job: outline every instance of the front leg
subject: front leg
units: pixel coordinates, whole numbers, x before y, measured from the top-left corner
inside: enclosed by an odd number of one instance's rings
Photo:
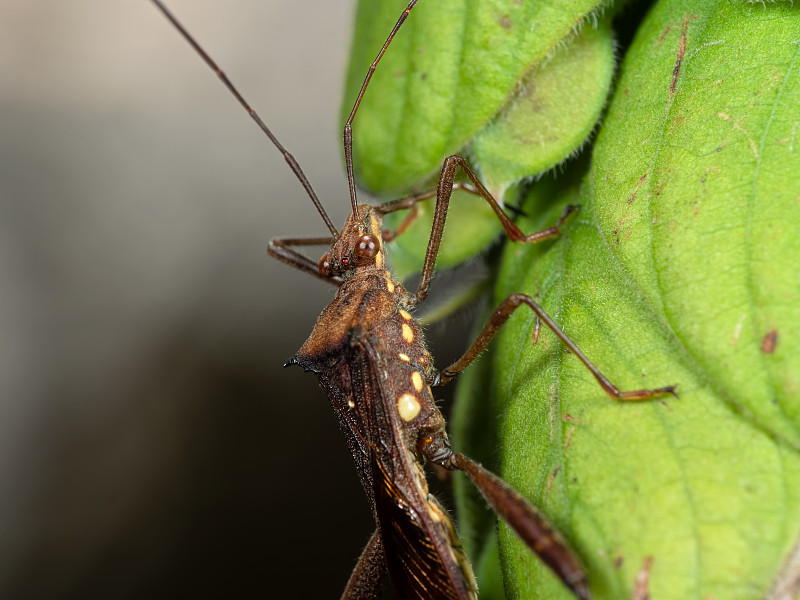
[[[334,242],[335,238],[331,237],[320,237],[316,238],[275,238],[269,242],[267,250],[269,255],[292,267],[318,278],[338,286],[341,285],[342,280],[339,276],[330,277],[324,276],[319,269],[319,265],[315,263],[303,255],[292,249],[293,247],[306,246],[329,246]]]
[[[442,235],[457,168],[461,168],[471,181],[480,195],[488,202],[500,221],[508,237],[513,241],[526,243],[531,242],[537,242],[559,234],[560,227],[568,216],[579,208],[574,206],[568,206],[555,225],[544,230],[525,235],[505,213],[502,207],[481,182],[463,157],[454,155],[445,159],[440,176],[437,188],[437,197],[433,220],[433,225],[418,289],[415,295],[417,303],[426,297],[434,269],[436,258]]]
[[[423,300],[427,295],[444,229],[449,202],[454,189],[462,188],[483,198],[488,202],[498,218],[507,235],[512,241],[524,243],[534,243],[558,235],[562,224],[571,213],[579,209],[575,206],[568,206],[554,226],[528,234],[523,233],[506,214],[503,208],[486,188],[464,158],[456,154],[445,159],[440,175],[436,191],[436,201],[433,218],[433,224],[417,291],[412,298],[411,303],[415,304]],[[421,200],[433,196],[430,192],[386,203],[378,207],[378,211],[384,214],[411,207]],[[466,174],[472,185],[468,186],[454,181],[459,167]]]

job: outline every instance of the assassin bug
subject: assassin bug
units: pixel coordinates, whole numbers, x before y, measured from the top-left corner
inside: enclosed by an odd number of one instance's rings
[[[281,238],[270,241],[268,253],[291,266],[338,286],[335,298],[321,314],[309,338],[290,362],[316,374],[330,401],[355,462],[377,525],[350,578],[342,597],[349,600],[377,598],[387,572],[398,598],[459,599],[477,598],[477,585],[450,518],[429,491],[422,465],[428,460],[449,470],[464,470],[494,509],[579,599],[590,598],[585,572],[563,538],[531,504],[505,482],[450,446],[443,417],[435,404],[431,388],[448,383],[480,354],[515,309],[525,304],[548,326],[591,372],[610,397],[622,400],[637,400],[675,391],[672,386],[621,393],[588,359],[539,306],[526,294],[512,294],[496,309],[474,343],[461,358],[443,370],[436,369],[424,343],[421,328],[408,311],[427,296],[452,190],[460,187],[487,200],[510,238],[518,242],[535,242],[554,236],[575,207],[568,207],[554,226],[527,236],[516,227],[461,156],[446,158],[435,192],[412,196],[375,206],[357,203],[352,158],[352,123],[378,63],[418,0],[409,2],[370,67],[344,129],[344,147],[352,211],[341,231],[334,226],[300,167],[217,66],[159,0],[152,0],[215,72],[278,149],[306,191],[331,234],[315,238]],[[413,209],[418,201],[436,196],[436,205],[431,234],[417,292],[410,293],[386,270],[384,241],[402,233],[408,219],[394,231],[382,230],[382,216],[400,210]],[[316,245],[330,246],[317,264],[293,248]],[[470,184],[454,182],[459,168],[466,174]]]

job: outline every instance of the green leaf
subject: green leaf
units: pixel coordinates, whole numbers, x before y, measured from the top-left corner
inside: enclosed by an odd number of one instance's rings
[[[800,353],[800,340],[791,335],[791,325],[797,323],[800,284],[797,277],[797,252],[800,242],[800,111],[800,15],[789,5],[768,6],[713,2],[705,11],[688,11],[678,3],[669,3],[641,34],[650,38],[632,50],[623,89],[609,113],[608,126],[598,141],[592,177],[596,197],[605,199],[597,208],[598,223],[612,252],[647,298],[670,323],[676,335],[726,400],[764,427],[800,447],[800,405],[800,370],[790,371],[780,357]],[[767,355],[759,349],[763,339],[776,330],[780,345],[778,355]],[[684,26],[686,30],[686,48],[678,77],[672,75]],[[763,366],[754,377],[753,362]],[[760,402],[767,396],[776,402]]]
[[[365,188],[381,195],[406,193],[418,185],[427,184],[440,168],[443,158],[460,150],[509,100],[519,80],[573,32],[576,26],[602,3],[598,0],[566,0],[562,2],[501,0],[475,2],[471,0],[440,0],[419,3],[397,35],[376,71],[354,123],[354,157],[359,183]],[[343,112],[348,114],[369,66],[406,4],[406,0],[370,0],[359,3]]]
[[[553,222],[562,206],[580,194],[583,207],[558,241],[529,247],[509,244],[503,256],[494,303],[520,290],[535,297],[599,368],[623,390],[678,384],[681,398],[624,404],[607,398],[589,372],[547,331],[532,346],[533,314],[521,308],[503,330],[479,369],[495,372],[491,390],[476,394],[461,386],[452,430],[455,445],[467,452],[486,457],[470,414],[489,405],[500,416],[488,439],[500,439],[499,472],[548,513],[585,561],[595,599],[630,598],[637,573],[652,556],[649,590],[652,599],[762,599],[800,533],[800,86],[800,12],[789,4],[665,0],[657,4],[640,28],[627,55],[582,188],[578,189],[578,168],[534,187],[524,210],[537,218],[519,223],[527,231]],[[504,525],[499,528],[499,543],[506,593],[513,598],[571,598],[568,592]],[[461,516],[468,526],[477,523],[469,510]],[[460,504],[471,504],[459,493]]]
[[[434,189],[444,158],[455,153],[474,153],[478,160],[472,163],[499,200],[513,182],[553,167],[575,151],[591,131],[604,104],[613,70],[612,38],[608,27],[576,29],[604,3],[597,0],[572,0],[561,2],[502,0],[487,1],[442,0],[417,4],[376,70],[353,124],[355,174],[360,187],[385,198]],[[403,0],[371,0],[360,2],[342,117],[346,119],[369,66],[407,2]],[[486,202],[468,194],[456,194],[457,214],[447,225],[457,243],[443,243],[437,264],[441,269],[456,265],[482,251],[501,229]],[[401,278],[420,270],[430,228],[433,200],[421,205],[423,215],[395,245],[392,251],[394,266]],[[386,226],[395,228],[404,215],[392,215]],[[507,139],[509,129],[520,132],[514,140]],[[513,169],[507,160],[515,155]]]
[[[544,171],[560,163],[576,151],[587,138],[597,122],[608,95],[614,68],[613,38],[609,24],[604,22],[595,27],[584,27],[578,35],[562,48],[558,49],[552,59],[538,66],[521,81],[519,93],[511,99],[501,112],[473,139],[468,153],[479,167],[489,191],[501,198],[508,186],[522,179]]]

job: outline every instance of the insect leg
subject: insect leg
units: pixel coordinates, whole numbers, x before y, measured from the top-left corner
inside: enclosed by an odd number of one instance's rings
[[[590,598],[586,575],[574,553],[558,531],[554,529],[547,519],[520,494],[504,481],[468,457],[454,452],[450,458],[450,463],[453,467],[466,473],[479,490],[489,504],[497,513],[515,532],[559,577],[576,596],[582,600]]]
[[[466,473],[493,509],[515,532],[518,536],[564,583],[580,600],[588,600],[590,596],[585,572],[575,554],[561,535],[537,509],[507,483],[471,459],[452,450],[445,436],[434,434],[419,440],[418,449],[427,459],[449,470],[460,470]]]
[[[293,246],[312,246],[317,245],[330,246],[335,238],[329,237],[322,238],[277,238],[270,241],[267,250],[269,255],[292,267],[307,273],[337,286],[341,284],[341,279],[338,277],[326,277],[321,274],[319,270],[318,265],[308,258],[292,249]]]
[[[382,242],[391,242],[401,235],[415,222],[419,215],[419,211],[417,206],[413,206],[400,224],[394,230],[382,230]]]
[[[454,185],[454,181],[457,170],[460,167],[468,177],[474,186],[476,192],[488,202],[500,221],[509,238],[513,241],[526,243],[531,242],[537,242],[558,235],[561,226],[569,214],[579,209],[575,206],[568,206],[564,211],[555,225],[546,229],[525,235],[506,214],[501,206],[481,182],[463,157],[454,155],[445,159],[439,179],[436,192],[436,202],[433,219],[433,225],[419,284],[415,297],[417,303],[427,296],[443,231],[450,198]]]
[[[387,567],[382,538],[378,529],[372,535],[361,555],[357,564],[350,577],[340,600],[375,600],[379,597]]]
[[[407,229],[417,218],[419,214],[416,204],[421,201],[429,199],[437,195],[437,190],[432,190],[427,192],[406,197],[387,202],[375,207],[376,212],[384,215],[401,210],[410,209],[409,213],[395,230],[384,230],[382,238],[384,242],[392,241],[407,230]],[[467,184],[459,182],[455,182],[452,186],[452,190],[462,189],[473,194],[480,195],[477,189]]]
[[[676,397],[675,386],[668,386],[652,389],[645,389],[630,391],[621,391],[599,371],[597,367],[589,360],[572,340],[567,336],[544,310],[526,294],[516,293],[511,295],[502,302],[494,312],[476,340],[461,358],[438,373],[433,385],[443,385],[451,381],[453,377],[469,365],[488,345],[500,328],[517,308],[526,304],[546,326],[552,330],[575,356],[585,365],[608,395],[612,398],[623,401],[648,399],[661,394],[671,394]]]

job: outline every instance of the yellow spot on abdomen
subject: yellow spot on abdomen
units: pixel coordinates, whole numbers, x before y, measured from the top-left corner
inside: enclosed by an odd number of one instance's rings
[[[414,419],[419,413],[421,409],[420,403],[414,395],[409,393],[405,393],[398,398],[397,403],[398,412],[400,416],[404,421],[408,422]]]
[[[427,502],[428,506],[427,507],[430,515],[434,520],[439,523],[443,521],[447,518],[437,506],[431,502]]]
[[[403,353],[399,353],[398,356],[399,359],[405,362],[410,362],[410,357],[407,355]]]
[[[399,309],[399,313],[402,317],[404,319],[408,321],[409,321],[413,318],[412,317],[408,312],[403,309]]]
[[[390,294],[394,292],[395,288],[395,287],[391,279],[386,278],[386,284],[387,290]]]
[[[355,403],[351,398],[347,403],[349,408],[353,409],[354,407],[355,409]]]
[[[412,343],[414,339],[413,331],[410,326],[404,323],[402,326],[402,331],[401,331],[403,339],[408,343]]]
[[[423,380],[421,375],[418,371],[414,371],[411,375],[411,381],[414,388],[417,392],[421,392],[424,385]]]

